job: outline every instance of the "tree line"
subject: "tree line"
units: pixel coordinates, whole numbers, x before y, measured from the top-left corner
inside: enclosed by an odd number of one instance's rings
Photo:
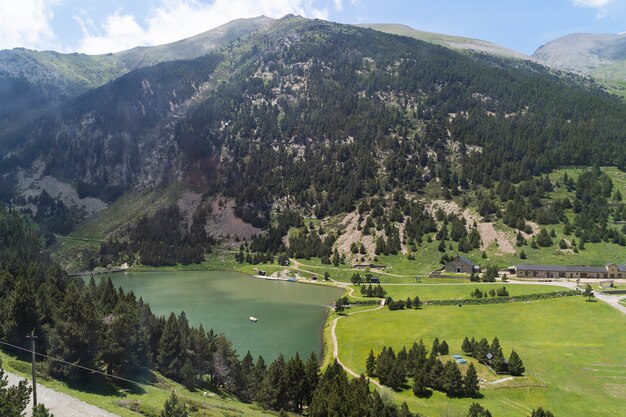
[[[462,398],[467,397],[476,398],[480,396],[479,379],[474,365],[470,363],[464,375],[455,361],[450,360],[443,363],[438,355],[448,355],[449,348],[445,340],[441,342],[435,337],[429,354],[422,340],[414,343],[408,351],[405,346],[396,354],[392,347],[384,347],[378,356],[371,350],[366,361],[366,372],[368,376],[377,377],[382,384],[388,386],[397,391],[406,389],[407,378],[411,380],[413,393],[420,397],[427,397],[432,395],[432,390],[442,391],[450,397]]]

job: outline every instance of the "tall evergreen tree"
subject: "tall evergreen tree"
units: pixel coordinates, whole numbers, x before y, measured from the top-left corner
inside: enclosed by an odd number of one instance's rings
[[[521,376],[525,372],[525,368],[521,359],[515,350],[513,350],[509,358],[508,367],[509,372],[514,376]]]
[[[478,396],[479,392],[479,379],[475,368],[472,362],[468,368],[463,379],[463,390],[464,396],[474,398]]]
[[[366,372],[367,376],[371,377],[375,377],[376,375],[376,358],[372,349],[370,352],[367,359],[366,360]]]
[[[157,361],[158,368],[165,376],[177,379],[180,374],[180,370],[184,364],[182,352],[183,348],[180,331],[175,313],[171,313],[165,324],[161,338],[159,342]]]

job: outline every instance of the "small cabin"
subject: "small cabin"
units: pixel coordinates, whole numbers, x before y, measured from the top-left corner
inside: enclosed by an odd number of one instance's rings
[[[380,281],[378,277],[372,277],[370,282],[374,284],[380,284]]]
[[[445,264],[444,268],[446,272],[469,274],[473,273],[480,273],[480,266],[475,264],[469,259],[465,257],[459,256],[453,260]]]

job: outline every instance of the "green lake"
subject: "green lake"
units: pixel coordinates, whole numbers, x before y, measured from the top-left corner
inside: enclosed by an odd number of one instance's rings
[[[298,352],[306,358],[312,350],[319,354],[322,348],[322,331],[329,305],[342,294],[342,290],[325,286],[257,279],[240,273],[203,271],[199,272],[172,272],[118,273],[109,275],[115,285],[133,293],[150,304],[154,314],[167,316],[172,310],[177,314],[184,311],[190,323],[195,326],[202,324],[206,330],[212,329],[216,332],[225,334],[233,342],[241,358],[249,349],[255,358],[260,354],[267,360],[273,360],[280,352],[288,357]],[[249,320],[250,315],[259,319],[256,323]]]

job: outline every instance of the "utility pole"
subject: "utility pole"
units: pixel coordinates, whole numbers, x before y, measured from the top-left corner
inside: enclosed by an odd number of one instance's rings
[[[32,371],[32,382],[33,404],[33,409],[36,407],[37,403],[36,379],[36,358],[35,341],[36,337],[33,329],[30,334],[26,336],[26,337],[31,339],[31,349]]]

